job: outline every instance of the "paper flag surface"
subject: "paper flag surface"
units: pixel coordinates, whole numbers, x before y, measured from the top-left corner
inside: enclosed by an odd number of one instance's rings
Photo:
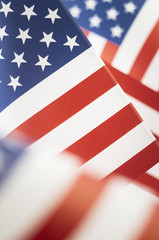
[[[8,9],[4,8],[0,16],[2,20],[1,36],[2,56],[0,60],[2,77],[2,82],[0,86],[1,96],[0,106],[1,106],[0,120],[1,138],[5,139],[14,136],[18,131],[30,139],[27,146],[29,150],[47,148],[52,158],[63,152],[71,152],[81,157],[81,167],[80,171],[87,171],[94,172],[101,180],[114,171],[119,172],[133,179],[135,179],[146,172],[158,162],[159,150],[157,142],[131,104],[100,58],[94,52],[92,47],[84,35],[74,22],[69,14],[65,9],[60,1],[43,1],[35,0],[33,5],[24,1],[20,2],[17,0],[10,4]]]

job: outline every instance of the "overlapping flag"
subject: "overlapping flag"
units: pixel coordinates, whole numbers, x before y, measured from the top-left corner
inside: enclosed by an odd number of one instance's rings
[[[158,69],[159,61],[159,4],[158,0],[145,0],[141,1],[137,0],[130,1],[106,0],[87,0],[83,1],[75,0],[65,0],[63,1],[78,24],[83,27],[88,38],[91,42],[98,53],[106,63],[115,76],[118,82],[131,99],[137,109],[151,130],[155,135],[158,140],[159,138],[159,84],[158,77],[159,73]]]
[[[149,86],[154,90],[159,91],[159,84],[156,78],[158,58],[158,50],[159,44],[158,45],[159,14],[159,9],[158,11],[159,3],[155,0],[133,0],[131,1],[127,0],[123,1],[113,0],[86,0],[82,1],[76,0],[63,0],[63,1],[70,11],[72,15],[81,26],[89,31],[89,37],[92,41],[98,52],[102,57],[102,58],[113,65],[116,68],[125,73],[130,75],[144,84]],[[150,76],[145,71],[152,71]],[[150,64],[154,71],[150,70]]]
[[[1,74],[0,93],[0,138],[5,141],[20,135],[21,139],[28,139],[25,143],[25,148],[30,157],[18,171],[2,186],[0,207],[5,217],[7,207],[11,206],[3,224],[3,233],[1,239],[10,239],[13,231],[16,240],[24,236],[29,239],[29,229],[35,230],[40,219],[42,226],[49,211],[53,216],[56,208],[52,202],[54,197],[58,205],[62,200],[61,195],[57,195],[61,185],[63,190],[68,188],[64,183],[67,178],[63,178],[63,173],[56,169],[55,157],[59,158],[67,153],[72,153],[80,158],[78,165],[73,171],[77,178],[80,174],[94,174],[98,180],[102,180],[101,185],[105,184],[107,177],[114,173],[119,173],[129,178],[129,182],[135,179],[145,185],[151,186],[151,194],[159,195],[158,180],[150,181],[146,178],[152,176],[158,167],[159,147],[157,142],[135,109],[103,62],[96,54],[88,40],[59,0],[35,0],[31,2],[26,0],[20,1],[16,0],[13,2],[1,1],[0,18],[0,70]],[[13,196],[13,202],[18,203],[19,208],[24,214],[20,215],[8,232],[7,222],[12,222],[16,215],[17,208],[13,209],[10,202]],[[45,235],[48,231],[44,230],[44,234],[37,235],[36,239],[53,239],[51,235]],[[32,199],[36,187],[39,192],[32,203]],[[87,188],[82,194],[82,198],[87,200]],[[66,228],[65,236],[54,238],[55,239],[65,239],[68,233]],[[63,220],[59,217],[56,221],[57,227]],[[24,198],[29,200],[25,211]],[[66,219],[70,208],[66,207]],[[68,181],[74,183],[68,174]],[[56,230],[59,234],[61,230],[57,228],[50,231]],[[94,197],[90,196],[90,201],[94,201]],[[67,168],[64,164],[64,173]],[[33,217],[30,222],[30,213]],[[72,202],[76,203],[76,197]],[[86,209],[89,202],[86,201]],[[78,239],[90,239],[83,237]],[[70,219],[75,216],[71,214]],[[53,212],[49,209],[54,208]],[[66,157],[66,166],[68,161]]]

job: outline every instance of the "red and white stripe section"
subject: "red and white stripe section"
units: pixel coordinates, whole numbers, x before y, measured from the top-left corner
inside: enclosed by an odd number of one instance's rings
[[[134,178],[138,177],[150,168],[155,165],[159,154],[159,149],[154,137],[147,128],[121,89],[107,69],[103,66],[103,62],[96,56],[91,48],[90,49],[59,70],[53,77],[50,77],[31,90],[12,104],[0,114],[0,125],[6,130],[2,137],[14,136],[16,132],[20,132],[28,136],[31,140],[28,146],[30,150],[47,148],[50,156],[54,157],[63,152],[71,152],[81,157],[82,159],[83,168],[89,171],[98,171],[101,179],[125,164],[130,164],[133,160],[133,168],[137,170]],[[142,153],[142,164],[138,166],[137,161]],[[44,88],[46,93],[42,99],[40,93],[44,93]],[[149,153],[153,147],[153,154],[149,157]],[[26,105],[28,111],[24,111]],[[9,123],[7,119],[13,119]],[[147,162],[147,158],[149,158],[149,164]],[[129,173],[131,168],[128,167]],[[14,113],[20,113],[19,115]]]
[[[45,219],[51,210],[52,213],[55,210],[72,186],[76,178],[74,175],[75,170],[78,166],[78,159],[70,155],[66,155],[60,156],[54,159],[49,156],[46,148],[44,153],[39,149],[34,152],[26,152],[8,176],[0,187],[0,229],[0,240],[15,240],[22,239],[23,236],[28,236],[31,230],[35,230]]]
[[[60,97],[65,93],[80,83],[102,67],[105,65],[97,56],[96,57],[91,47],[84,52],[80,55],[72,60],[72,61],[68,63],[44,80],[16,100],[0,113],[0,137],[3,138],[20,125],[28,119]],[[89,63],[89,68],[87,64],[87,63]]]
[[[147,125],[158,140],[159,140],[159,94],[155,92],[147,87],[143,85],[131,77],[127,75],[112,67],[111,65],[107,64],[108,67],[111,72],[117,80],[120,85],[124,91],[124,92],[128,94],[129,98],[136,108],[139,113],[146,123]]]
[[[155,178],[159,180],[159,163],[156,164],[156,165],[149,170],[148,171],[149,174]]]
[[[154,194],[159,197],[159,163],[158,163],[155,165],[145,173],[138,178],[136,179],[137,183],[141,183],[144,189],[145,186],[146,188],[146,189]]]
[[[159,2],[155,0],[147,0],[139,13],[136,18],[127,34],[119,48],[112,62],[113,66],[123,72],[130,75],[146,84],[146,82],[154,91],[159,91],[159,84],[156,75],[152,74],[148,84],[148,80],[144,80],[144,76],[149,69],[149,64],[152,69],[152,65],[157,66],[156,70],[158,73],[158,68],[156,62],[156,57],[158,60],[159,38]]]
[[[112,63],[113,60],[118,50],[119,46],[111,42],[105,38],[95,33],[87,31],[86,29],[82,28],[82,30],[93,46],[96,53],[99,56],[105,61],[108,63]]]

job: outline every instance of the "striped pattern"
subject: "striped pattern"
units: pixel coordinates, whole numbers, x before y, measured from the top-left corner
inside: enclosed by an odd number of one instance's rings
[[[113,60],[112,65],[124,73],[132,75],[136,79],[142,81],[143,76],[146,72],[149,65],[156,53],[158,49],[159,45],[158,46],[159,40],[159,24],[158,20],[159,14],[159,3],[155,0],[148,0],[146,2],[132,25],[130,30],[125,38]],[[152,83],[151,88],[155,90]]]
[[[129,98],[132,102],[141,116],[143,118],[147,125],[150,129],[157,139],[159,139],[159,94],[155,92],[147,87],[141,84],[131,77],[127,75],[124,74],[113,67],[111,65],[107,64],[107,65],[109,69],[116,78],[118,82],[124,91],[124,92],[128,94]]]
[[[115,180],[105,183],[98,183],[93,179],[85,175],[79,177],[70,191],[59,207],[55,211],[38,231],[34,233],[34,236],[28,239],[36,240],[47,239],[75,239],[80,240],[87,239],[94,240],[98,238],[103,239],[125,240],[130,239],[136,240],[146,232],[151,230],[151,236],[158,236],[158,230],[157,226],[152,230],[152,226],[158,218],[159,210],[155,207],[156,199],[151,196],[152,195],[147,194],[139,188],[132,185],[124,189],[123,188],[124,182],[120,182],[118,178],[118,185]]]
[[[138,171],[139,174],[134,176],[135,179],[141,174],[156,164],[156,159],[159,155],[159,149],[154,138],[150,132],[146,127],[134,108],[112,76],[103,65],[103,63],[95,54],[91,47],[78,57],[56,72],[56,74],[50,77],[25,94],[7,108],[1,114],[1,127],[9,116],[12,120],[3,134],[3,138],[7,139],[19,132],[30,138],[27,146],[29,151],[36,149],[46,149],[52,158],[64,152],[71,152],[81,157],[84,170],[92,171],[94,169],[102,169],[98,171],[100,179],[104,178],[119,167],[127,163],[131,165],[131,159],[141,152],[145,150],[144,160]],[[150,160],[148,166],[146,160],[149,155],[149,151],[146,151],[152,143],[154,145],[155,153]],[[60,87],[61,76],[68,76],[68,81]],[[41,101],[40,93],[45,87],[48,92]],[[21,115],[12,117],[17,108]],[[28,102],[35,98],[33,109]],[[24,106],[27,106],[28,112],[23,111]],[[89,67],[84,66],[86,61],[89,62]]]
[[[98,57],[96,57],[92,49],[92,47],[84,52],[76,58],[75,58],[70,62],[54,73],[34,87],[29,91],[24,94],[11,104],[3,111],[0,114],[0,118],[1,138],[3,138],[32,116],[51,103],[78,84],[98,70],[105,65]],[[89,62],[90,67],[88,68],[87,64],[82,64],[85,62]],[[6,124],[8,119],[13,119],[7,125]],[[15,115],[15,113],[18,109],[19,114]],[[46,93],[48,94],[44,94],[44,88]],[[67,79],[67,81],[64,80]],[[24,110],[26,111],[21,111]]]
[[[123,175],[133,179],[137,178],[151,167],[151,164],[154,165],[158,162],[158,149],[156,146],[156,142],[147,138],[144,125],[141,123],[112,144],[102,151],[95,156],[78,170],[86,172],[91,172],[97,175],[98,173],[98,178],[100,179],[104,178],[110,174],[115,172]],[[143,133],[145,136],[145,141],[141,140]],[[127,151],[124,150],[127,149]],[[133,147],[132,145],[133,142]],[[145,161],[146,158],[146,163]]]
[[[129,73],[132,76],[137,79],[142,79],[144,75],[152,60],[157,52],[159,48],[159,42],[158,44],[159,39],[158,34],[159,36],[159,20],[156,25],[154,27],[151,33],[148,37],[136,59]],[[153,90],[159,90],[158,87],[156,86],[157,88]],[[146,60],[145,58],[146,55]],[[144,82],[144,79],[143,80]]]
[[[149,191],[153,191],[153,193],[157,195],[159,198],[159,163],[158,163],[155,165],[145,173],[138,178],[137,181],[137,182],[141,183],[146,186],[149,187]]]
[[[159,163],[157,164],[148,171],[149,174],[155,178],[159,180]]]
[[[159,13],[156,13],[155,23],[152,23],[153,26],[152,31],[150,31],[144,39],[144,33],[142,36],[141,44],[139,44],[138,38],[136,39],[137,33],[141,31],[143,34],[143,30],[142,26],[138,26],[138,22],[141,20],[136,19],[135,22],[137,21],[137,29],[135,29],[133,35],[128,33],[120,47],[115,44],[92,32],[88,32],[87,30],[83,29],[84,32],[92,44],[95,49],[97,54],[105,61],[122,72],[129,75],[139,81],[153,90],[157,92],[159,91],[159,84],[156,78],[158,75],[158,71],[159,47],[159,21],[156,19]],[[134,49],[134,41],[136,46],[136,52]],[[129,42],[127,38],[131,38]],[[140,49],[137,48],[141,45]],[[130,32],[131,33],[131,29]]]
[[[159,4],[156,0],[153,1],[147,0],[142,9],[136,18],[125,38],[120,47],[115,44],[94,33],[84,30],[84,32],[94,47],[98,55],[100,55],[105,62],[108,67],[116,78],[118,82],[126,93],[132,97],[130,99],[154,135],[159,141],[159,91],[159,83],[158,79],[159,73],[158,67],[159,57],[159,23],[158,19],[159,15],[158,8],[159,10]]]

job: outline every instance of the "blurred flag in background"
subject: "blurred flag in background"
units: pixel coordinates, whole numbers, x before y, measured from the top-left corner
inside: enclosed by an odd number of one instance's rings
[[[105,0],[82,0],[63,0],[63,1],[78,24],[83,27],[86,35],[93,45],[98,55],[100,55],[112,72],[123,89],[129,96],[139,112],[157,138],[159,140],[159,59],[159,2],[156,0],[135,0],[131,1]]]
[[[10,171],[8,175],[0,186],[0,240],[36,239],[41,240],[60,239],[74,239],[89,240],[95,239],[131,240],[140,240],[144,239],[153,240],[158,239],[159,233],[158,225],[159,211],[158,198],[143,190],[141,185],[129,184],[128,180],[115,175],[107,181],[99,182],[98,179],[86,174],[75,174],[80,161],[75,156],[68,154],[63,154],[55,158],[51,158],[47,153],[47,148],[45,152],[40,149],[33,152],[24,151],[20,158],[18,154],[15,155],[17,148],[16,144],[0,141],[0,152],[1,160],[7,160],[5,155],[7,149],[10,149],[10,155],[7,150],[7,154],[13,162],[14,166]]]

